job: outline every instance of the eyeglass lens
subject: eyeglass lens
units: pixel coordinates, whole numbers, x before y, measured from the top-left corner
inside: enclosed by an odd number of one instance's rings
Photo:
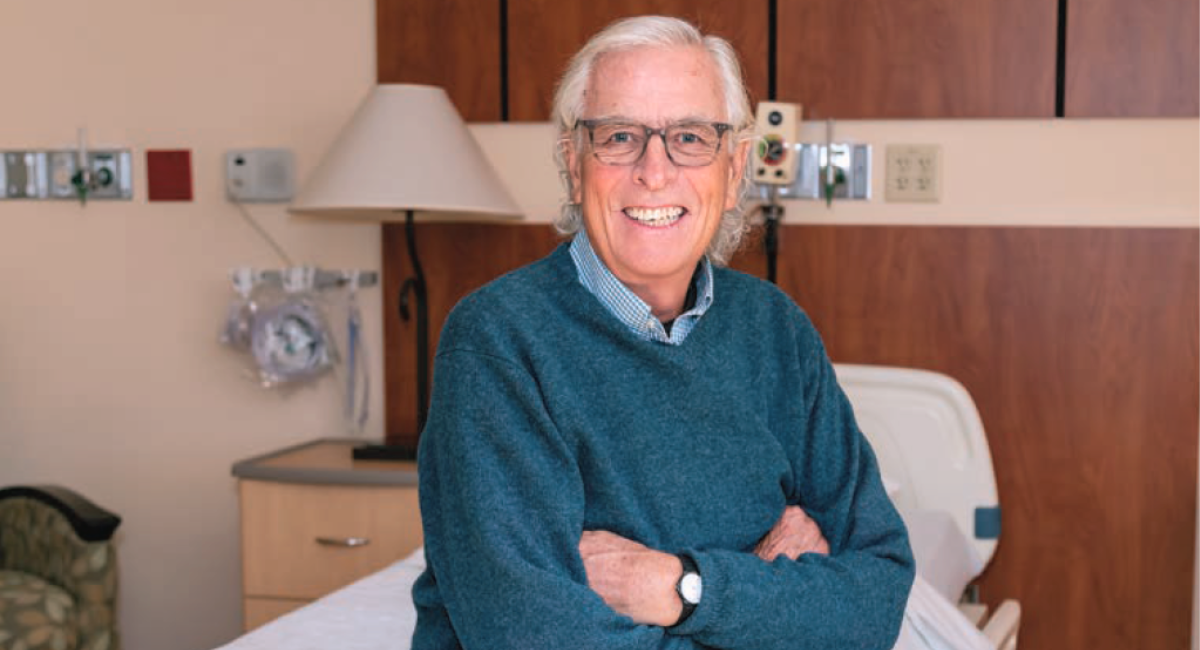
[[[598,159],[605,164],[628,165],[636,163],[643,155],[651,136],[656,135],[662,136],[669,157],[675,164],[683,166],[703,166],[712,162],[720,147],[721,131],[716,125],[701,123],[680,124],[657,130],[639,124],[615,124],[601,123],[590,127],[593,149]]]

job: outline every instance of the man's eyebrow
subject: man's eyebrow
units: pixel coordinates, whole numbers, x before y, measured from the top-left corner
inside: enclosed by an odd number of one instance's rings
[[[640,125],[645,124],[655,129],[657,125],[651,125],[636,119],[623,115],[606,115],[588,118],[589,121],[607,124],[635,124]],[[719,122],[721,121],[707,116],[697,115],[688,115],[665,123],[665,126],[669,126],[683,124],[689,124]]]
[[[602,115],[589,118],[585,118],[589,121],[600,123],[608,123],[635,124],[640,123],[629,117],[621,115]]]

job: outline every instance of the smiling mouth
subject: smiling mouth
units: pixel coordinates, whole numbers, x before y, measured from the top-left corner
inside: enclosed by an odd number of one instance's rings
[[[652,227],[664,227],[672,225],[680,219],[686,212],[685,208],[678,206],[650,208],[633,207],[625,208],[623,211],[626,216],[641,224]]]

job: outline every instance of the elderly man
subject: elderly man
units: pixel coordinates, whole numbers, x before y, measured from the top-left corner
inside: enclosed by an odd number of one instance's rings
[[[765,282],[721,267],[747,226],[739,205],[749,145],[750,112],[735,55],[728,44],[673,18],[644,17],[618,22],[597,35],[576,55],[560,84],[554,107],[569,198],[559,226],[574,237],[542,261],[502,277],[462,301],[448,318],[439,347],[433,401],[420,449],[420,496],[429,567],[413,589],[419,615],[413,649],[889,648],[896,637],[914,569],[904,527],[884,492],[874,455],[860,432],[812,323],[789,298]]]

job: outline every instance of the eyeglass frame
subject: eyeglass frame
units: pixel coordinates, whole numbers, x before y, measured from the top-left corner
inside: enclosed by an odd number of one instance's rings
[[[705,167],[712,164],[716,159],[721,150],[721,144],[726,133],[734,130],[734,126],[730,124],[716,121],[709,122],[700,120],[680,122],[656,129],[640,123],[625,120],[603,119],[578,119],[572,129],[577,129],[582,126],[588,130],[588,142],[593,149],[592,153],[600,163],[609,166],[636,166],[644,157],[653,135],[660,136],[664,146],[664,151],[674,166],[696,168]],[[717,144],[711,159],[704,164],[694,165],[681,164],[674,159],[666,135],[669,129],[688,125],[702,125],[714,128],[717,132]],[[612,163],[602,160],[595,150],[594,135],[594,128],[605,125],[620,125],[634,127],[641,127],[644,131],[645,139],[638,156],[628,163]]]

